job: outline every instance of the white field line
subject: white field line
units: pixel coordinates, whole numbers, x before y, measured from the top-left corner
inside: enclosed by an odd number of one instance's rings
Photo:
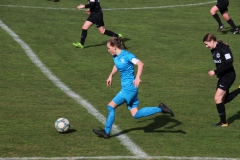
[[[73,91],[66,85],[57,77],[41,62],[37,56],[26,43],[19,38],[13,31],[0,20],[0,26],[23,48],[25,52],[32,61],[42,72],[46,77],[50,80],[60,89],[67,95],[75,100],[81,105],[91,114],[96,118],[102,123],[105,124],[106,118],[100,113],[99,113],[97,109],[88,102],[85,100],[79,95]],[[148,155],[137,146],[129,137],[124,134],[122,134],[116,137],[120,140],[120,141],[133,155],[141,157],[148,157]],[[113,130],[111,131],[115,134],[119,133],[122,131],[115,125],[113,125]]]
[[[16,157],[12,157],[0,158],[0,160],[74,160],[97,159],[104,160],[111,159],[109,160],[120,159],[138,159],[143,160],[143,158],[134,156],[101,156],[97,157],[51,157],[53,158],[47,157],[20,157],[22,158]],[[183,157],[165,156],[150,156],[145,160],[156,160],[164,159],[177,160],[240,160],[239,158],[224,158],[218,157],[220,158],[214,157]]]
[[[203,5],[207,4],[216,3],[216,1],[212,1],[208,2],[191,4],[173,5],[165,6],[147,7],[143,7],[129,8],[104,8],[101,10],[141,10],[146,9],[144,10],[149,9],[155,9],[172,8],[179,7],[196,6]],[[40,7],[30,6],[26,6],[10,5],[1,5],[0,3],[0,7],[11,7],[22,8],[39,9],[43,9],[60,10],[77,10],[77,8],[62,8],[46,7]]]

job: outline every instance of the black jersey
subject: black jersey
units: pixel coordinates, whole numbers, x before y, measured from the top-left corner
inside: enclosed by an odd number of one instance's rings
[[[215,73],[218,77],[221,76],[222,76],[230,72],[236,72],[234,71],[233,62],[233,57],[232,53],[230,49],[227,45],[220,42],[218,42],[216,46],[217,47],[212,50],[211,50],[213,61],[216,65],[216,68]]]
[[[229,0],[217,0],[217,3],[229,3]]]
[[[84,6],[86,7],[84,8],[90,8],[91,13],[92,12],[96,12],[101,11],[100,0],[88,0],[88,4]]]

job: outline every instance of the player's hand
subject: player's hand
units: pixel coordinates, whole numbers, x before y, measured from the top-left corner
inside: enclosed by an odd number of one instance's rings
[[[86,14],[90,15],[89,14],[91,13],[89,9],[87,9],[86,12]]]
[[[137,89],[140,84],[141,80],[140,78],[136,78],[133,82],[133,84],[134,84]]]
[[[80,4],[80,5],[76,8],[81,9],[85,8],[85,5]]]
[[[112,76],[109,76],[107,80],[106,81],[107,86],[110,86],[112,83]]]
[[[214,70],[212,70],[207,73],[211,76],[215,75],[215,74]]]

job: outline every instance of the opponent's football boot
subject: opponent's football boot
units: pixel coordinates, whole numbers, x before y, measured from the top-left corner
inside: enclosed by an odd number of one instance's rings
[[[118,34],[118,35],[121,39],[123,37],[122,34]]]
[[[222,25],[220,25],[217,31],[220,32],[224,27],[223,23]]]
[[[228,122],[224,123],[220,122],[216,124],[213,125],[220,127],[228,127]]]
[[[75,42],[77,43],[73,43],[74,46],[80,48],[82,48],[83,50],[84,46],[79,42]]]
[[[239,33],[239,29],[237,27],[233,33],[234,34],[238,34]]]

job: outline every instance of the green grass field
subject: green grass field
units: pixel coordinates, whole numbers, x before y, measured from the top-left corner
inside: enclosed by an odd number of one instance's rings
[[[142,81],[139,90],[140,108],[147,106],[156,106],[162,101],[174,111],[175,117],[159,114],[136,120],[132,118],[125,105],[120,106],[116,111],[115,125],[120,129],[112,133],[113,137],[107,140],[98,137],[92,132],[93,128],[105,127],[100,115],[107,116],[106,106],[120,89],[119,75],[114,76],[112,87],[106,87],[106,81],[113,65],[112,56],[107,52],[106,43],[109,37],[99,34],[94,25],[89,30],[84,49],[74,48],[71,43],[78,41],[81,33],[81,27],[87,17],[84,10],[75,9],[80,3],[84,4],[88,1],[71,0],[56,2],[45,0],[0,0],[0,69],[0,159],[52,159],[117,159],[148,159],[140,154],[146,154],[149,159],[193,159],[197,157],[201,159],[224,159],[224,157],[231,159],[240,159],[240,147],[239,143],[240,135],[240,96],[226,106],[229,127],[223,128],[212,127],[219,119],[213,98],[215,92],[216,78],[207,76],[208,71],[215,68],[209,49],[205,48],[202,39],[205,34],[210,32],[230,44],[235,60],[234,64],[238,77],[230,90],[237,88],[240,83],[240,47],[239,43],[240,35],[232,35],[231,27],[222,19],[225,26],[222,32],[216,32],[218,25],[209,13],[210,9],[216,2],[208,0],[184,0],[180,1],[172,0],[101,0],[104,16],[105,28],[123,34],[126,45],[130,47],[129,51],[135,54],[145,65]],[[54,122],[61,117],[67,117],[71,124],[71,130],[66,134],[59,134],[54,127]],[[240,28],[240,17],[237,13],[239,12],[240,1],[230,1],[229,14]],[[127,148],[120,136],[126,136],[139,148],[140,156],[133,152],[134,146]],[[40,60],[52,74],[42,72],[36,59]],[[21,41],[15,41],[3,25],[19,36],[14,38]],[[91,107],[95,108],[99,114],[90,113]],[[24,46],[29,46],[31,50],[21,47],[20,42],[24,42]],[[29,52],[38,57],[30,60]],[[54,80],[55,75],[60,81]]]

